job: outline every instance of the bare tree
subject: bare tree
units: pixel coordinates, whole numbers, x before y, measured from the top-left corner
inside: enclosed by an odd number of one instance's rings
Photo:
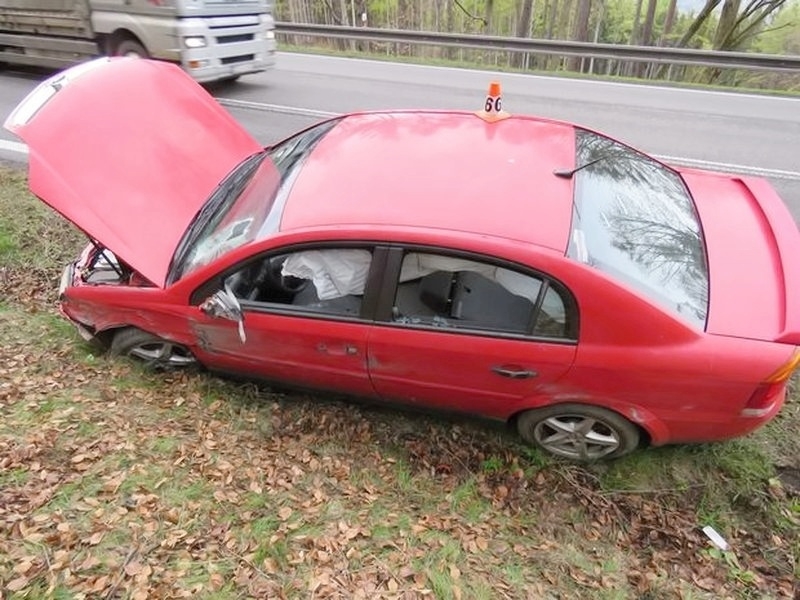
[[[547,24],[545,37],[548,39],[552,39],[554,35],[556,21],[556,17],[559,11],[559,0],[550,0],[549,7],[549,11],[547,17]]]
[[[648,0],[647,10],[642,28],[640,41],[638,42],[642,45],[652,45],[652,40],[657,2],[657,0]]]
[[[704,6],[684,33],[676,45],[679,47],[686,47],[700,29],[714,10],[722,0],[707,0]]]
[[[766,19],[785,4],[787,0],[749,0],[742,10],[741,5],[741,0],[725,0],[714,38],[714,49],[723,50],[734,50],[739,49],[747,43],[758,31]]]
[[[591,0],[578,0],[577,11],[576,17],[573,26],[573,31],[572,38],[577,41],[588,41],[589,35],[589,21],[592,3]],[[569,59],[567,69],[574,71],[582,70],[583,58],[575,56]]]
[[[643,0],[636,0],[634,19],[629,42],[630,45],[636,45],[639,43],[641,24],[641,16]],[[624,74],[629,76],[635,74],[635,70],[639,67],[634,63],[628,61],[624,68]]]
[[[485,25],[484,29],[487,35],[491,35],[494,31],[493,27],[494,27],[493,19],[494,11],[494,0],[485,0],[485,6],[484,21]]]
[[[640,45],[652,45],[652,40],[657,0],[648,0],[647,8],[645,17],[641,32],[641,37],[639,41]],[[650,73],[652,68],[650,63],[640,63],[636,64],[635,73],[638,78]]]
[[[664,25],[659,41],[658,45],[663,46],[668,42],[668,38],[671,33],[675,23],[675,19],[677,11],[677,0],[670,0],[665,18]]]
[[[533,0],[522,0],[519,21],[518,19],[516,30],[516,37],[522,38],[526,38],[529,36],[530,32],[532,17]],[[525,54],[517,52],[512,55],[512,64],[518,68],[525,66]]]
[[[517,21],[516,37],[525,38],[529,36],[530,32],[532,17],[533,0],[522,0],[519,20]]]

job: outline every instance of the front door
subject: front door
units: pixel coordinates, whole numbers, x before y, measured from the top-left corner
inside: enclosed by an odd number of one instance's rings
[[[245,340],[241,340],[237,322],[203,315],[193,325],[199,344],[198,359],[215,369],[311,388],[339,391],[364,396],[375,396],[367,371],[367,338],[372,321],[365,311],[364,295],[372,260],[372,250],[365,248],[331,248],[327,249],[306,249],[265,256],[247,262],[226,277],[225,283],[242,305]]]

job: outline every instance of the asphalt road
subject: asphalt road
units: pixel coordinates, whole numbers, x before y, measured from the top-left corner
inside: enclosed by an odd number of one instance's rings
[[[294,54],[281,54],[275,71],[244,77],[235,84],[211,88],[212,92],[261,143],[271,143],[330,114],[362,109],[401,108],[441,108],[480,109],[489,82],[495,78],[502,83],[504,107],[511,112],[534,114],[571,121],[596,128],[646,151],[680,164],[761,175],[771,180],[799,223],[800,218],[800,99],[522,75]],[[45,75],[40,73],[5,71],[0,72],[0,116],[4,117]],[[0,135],[0,159],[24,161],[20,146],[5,130]]]

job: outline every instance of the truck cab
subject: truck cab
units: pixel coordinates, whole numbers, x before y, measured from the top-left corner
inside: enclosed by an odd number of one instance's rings
[[[138,56],[169,61],[179,64],[197,81],[206,82],[235,79],[242,75],[266,70],[274,66],[276,49],[275,30],[271,0],[0,0],[0,62],[62,68],[99,55]]]

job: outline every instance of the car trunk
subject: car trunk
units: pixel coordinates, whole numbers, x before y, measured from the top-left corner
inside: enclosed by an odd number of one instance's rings
[[[800,344],[800,235],[793,217],[767,181],[754,178],[740,178],[686,169],[681,172],[695,200],[705,237],[709,269],[709,305],[707,333],[796,344]]]

